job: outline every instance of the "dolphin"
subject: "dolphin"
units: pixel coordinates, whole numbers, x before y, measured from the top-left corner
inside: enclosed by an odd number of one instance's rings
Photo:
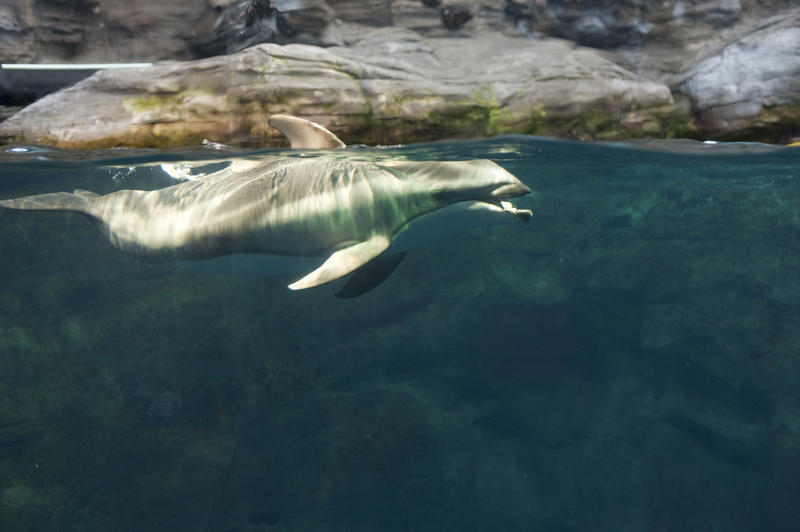
[[[94,218],[112,245],[142,259],[198,265],[200,270],[224,270],[234,258],[256,273],[268,273],[275,262],[309,265],[313,270],[288,286],[294,291],[315,287],[356,272],[336,295],[342,298],[356,297],[376,287],[392,273],[408,250],[421,247],[468,228],[530,220],[532,211],[516,208],[507,200],[530,193],[530,189],[512,174],[490,160],[443,162],[399,161],[352,161],[327,158],[271,157],[263,160],[233,159],[226,168],[186,182],[153,191],[120,190],[102,196],[85,190],[42,194],[0,201],[0,206],[10,209],[72,211]],[[345,147],[338,138],[320,125],[294,117],[276,115],[269,122],[287,136],[294,147]]]

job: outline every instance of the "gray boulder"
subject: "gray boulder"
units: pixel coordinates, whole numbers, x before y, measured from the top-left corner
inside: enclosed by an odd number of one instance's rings
[[[630,0],[622,2],[607,0],[551,0],[546,3],[547,9],[538,9],[543,14],[534,19],[534,27],[552,34],[573,40],[581,44],[602,48],[641,46],[649,39],[670,40],[674,46],[682,44],[686,40],[696,40],[738,20],[742,8],[740,0],[669,0],[658,2],[648,2],[641,0]]]
[[[324,32],[331,17],[327,4],[320,0],[283,0],[268,2],[264,0],[138,0],[132,3],[113,0],[5,0],[0,7],[0,63],[30,63],[62,62],[71,63],[114,62],[189,59],[240,50],[249,44],[260,42],[301,42],[321,45],[327,42]],[[278,20],[266,11],[279,11]]]
[[[700,129],[709,135],[725,138],[757,138],[774,141],[797,131],[800,114],[800,10],[794,10],[790,16],[784,15],[764,22],[751,32],[727,44],[701,60],[685,72],[676,84],[675,90],[688,95]]]
[[[269,115],[280,112],[307,117],[328,126],[349,143],[403,143],[443,138],[464,138],[506,133],[527,133],[586,138],[619,138],[684,134],[687,116],[675,105],[667,85],[642,79],[590,50],[557,39],[534,40],[491,33],[468,39],[451,38],[425,39],[407,29],[383,28],[368,34],[350,47],[321,48],[307,45],[259,45],[232,55],[180,63],[162,63],[136,71],[101,71],[74,86],[39,100],[0,125],[0,136],[6,140],[79,148],[97,148],[118,146],[161,147],[200,143],[203,139],[250,146],[275,144],[280,136],[265,124]]]
[[[4,63],[31,62],[92,62],[141,61],[170,58],[184,59],[192,56],[186,42],[211,24],[212,11],[205,0],[182,0],[178,2],[165,2],[157,0],[142,0],[135,2],[116,2],[107,0],[66,2],[61,0],[6,0],[0,8],[0,61]]]

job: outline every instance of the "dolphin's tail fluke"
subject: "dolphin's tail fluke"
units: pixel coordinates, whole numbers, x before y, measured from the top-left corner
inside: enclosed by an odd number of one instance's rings
[[[99,196],[91,192],[83,190],[75,190],[74,193],[61,192],[36,195],[4,200],[0,200],[0,207],[18,210],[31,210],[46,211],[50,210],[63,211],[72,211],[94,216],[92,199]]]

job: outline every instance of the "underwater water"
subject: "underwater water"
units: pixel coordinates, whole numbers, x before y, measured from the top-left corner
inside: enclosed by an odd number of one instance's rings
[[[744,144],[710,145],[686,141],[621,144],[582,144],[508,135],[486,140],[345,151],[329,156],[434,160],[493,159],[534,189],[514,204],[535,211],[530,223],[475,230],[411,253],[384,284],[356,300],[337,300],[332,286],[291,293],[285,286],[295,279],[226,276],[180,271],[137,260],[113,248],[89,220],[79,214],[0,210],[0,529],[104,531],[453,530],[588,531],[795,530],[800,520],[800,149]],[[84,153],[6,146],[0,156],[0,199],[80,188],[104,194],[122,188],[152,189],[176,183],[157,166],[135,167],[156,161],[223,157],[243,152],[201,150],[194,152],[118,151]]]

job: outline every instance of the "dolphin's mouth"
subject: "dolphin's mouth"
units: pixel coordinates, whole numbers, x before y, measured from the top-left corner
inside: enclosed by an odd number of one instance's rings
[[[503,211],[511,214],[519,218],[523,221],[526,222],[530,220],[533,214],[532,210],[528,209],[519,209],[509,202],[505,201],[500,201],[500,206],[503,210]]]
[[[492,197],[501,200],[526,195],[530,193],[531,189],[523,183],[518,181],[519,182],[510,183],[502,185],[495,189],[491,193]]]
[[[529,194],[532,190],[526,185],[519,181],[514,182],[502,185],[495,189],[491,193],[491,199],[483,200],[502,210],[502,212],[513,215],[525,222],[529,221],[533,214],[531,210],[525,209],[517,209],[513,204],[505,200]]]

